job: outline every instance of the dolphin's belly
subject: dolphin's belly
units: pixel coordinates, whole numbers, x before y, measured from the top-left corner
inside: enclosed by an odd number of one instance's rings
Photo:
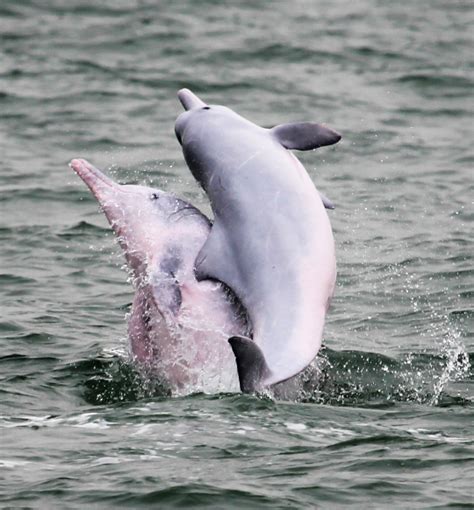
[[[225,210],[218,217],[222,224],[233,259],[232,266],[238,268],[238,277],[229,283],[231,287],[238,290],[239,297],[248,311],[254,330],[254,339],[263,350],[270,367],[280,373],[279,365],[285,362],[280,353],[285,351],[285,355],[302,361],[301,370],[319,350],[326,311],[335,285],[336,269],[334,239],[328,216],[317,191],[306,172],[300,173],[289,157],[287,165],[268,167],[247,168],[242,176],[232,175],[225,184],[230,192],[231,209],[226,209],[223,203],[218,204],[218,211]],[[222,194],[215,198],[220,201]]]
[[[267,177],[272,171],[259,168],[260,174],[248,175],[246,191],[242,185],[242,181],[233,175],[226,183],[231,193],[222,199],[222,194],[213,199],[213,203],[217,201],[218,220],[222,225],[235,260],[236,267],[240,268],[240,276],[247,289],[253,289],[255,302],[262,302],[262,296],[272,295],[272,291],[298,294],[292,287],[299,286],[300,275],[305,275],[304,287],[311,287],[317,290],[325,303],[327,299],[324,289],[335,279],[335,261],[334,240],[328,216],[317,191],[310,179],[294,179],[294,168],[283,168],[279,167],[279,174],[293,173],[291,180],[285,174],[280,179],[278,173],[271,182]],[[291,186],[285,181],[291,181]]]
[[[241,298],[245,306],[254,313],[250,313],[254,327],[258,327],[259,317],[265,316],[266,325],[275,324],[276,329],[281,329],[283,323],[299,323],[306,303],[311,303],[313,310],[320,307],[325,310],[333,291],[336,273],[334,242],[331,229],[313,230],[313,236],[309,238],[290,229],[280,232],[280,236],[272,236],[271,232],[265,232],[264,225],[254,225],[242,226],[242,236],[236,235],[232,242],[234,258],[240,271],[241,288],[245,289]],[[310,308],[308,314],[315,315]],[[250,233],[252,240],[247,240]],[[254,230],[249,232],[250,227]]]

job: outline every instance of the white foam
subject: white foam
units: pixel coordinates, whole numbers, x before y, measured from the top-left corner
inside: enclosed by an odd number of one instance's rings
[[[29,461],[20,461],[4,460],[0,459],[0,467],[13,469],[18,467],[22,467],[30,463]]]
[[[296,431],[300,431],[307,430],[307,426],[305,424],[301,423],[296,423],[288,422],[284,424],[289,430]]]

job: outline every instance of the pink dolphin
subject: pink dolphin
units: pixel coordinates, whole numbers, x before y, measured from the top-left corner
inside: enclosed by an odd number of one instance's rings
[[[260,127],[223,106],[206,104],[188,89],[182,89],[177,95],[185,110],[176,121],[175,130],[189,168],[209,196],[215,219],[209,237],[196,258],[196,272],[198,279],[210,278],[223,282],[234,291],[247,311],[253,330],[253,337],[237,335],[228,339],[236,357],[242,391],[253,392],[286,380],[299,373],[312,362],[320,349],[325,317],[335,286],[336,266],[333,234],[325,207],[330,205],[325,197],[321,197],[303,166],[289,149],[308,150],[335,143],[341,138],[339,134],[323,125],[306,122],[279,125],[271,129]]]
[[[238,391],[238,378],[234,355],[227,341],[229,336],[249,334],[245,315],[233,296],[221,283],[209,280],[198,282],[194,275],[194,262],[210,231],[210,222],[198,209],[169,193],[143,186],[117,184],[84,159],[73,159],[69,165],[89,188],[101,206],[123,249],[136,291],[128,324],[131,352],[137,361],[165,381],[174,392],[181,393],[192,391]]]

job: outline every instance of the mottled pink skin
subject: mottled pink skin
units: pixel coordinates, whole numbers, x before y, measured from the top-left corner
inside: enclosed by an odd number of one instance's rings
[[[239,389],[234,356],[227,340],[231,335],[248,333],[246,323],[235,304],[231,302],[220,283],[209,281],[198,282],[194,275],[194,260],[209,234],[210,226],[208,219],[192,206],[171,194],[143,186],[119,185],[83,159],[75,159],[69,164],[88,186],[100,204],[124,251],[136,291],[129,320],[128,329],[132,356],[142,366],[154,371],[177,392],[194,391],[233,391]]]

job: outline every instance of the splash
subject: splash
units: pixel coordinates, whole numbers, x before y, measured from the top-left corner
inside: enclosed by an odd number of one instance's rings
[[[454,331],[451,335],[447,336],[444,340],[441,348],[442,356],[444,360],[444,367],[439,375],[435,378],[435,382],[432,396],[429,403],[432,405],[439,405],[443,391],[450,382],[459,381],[467,377],[471,370],[471,366],[468,355],[463,344],[460,339],[461,335],[459,331]]]

